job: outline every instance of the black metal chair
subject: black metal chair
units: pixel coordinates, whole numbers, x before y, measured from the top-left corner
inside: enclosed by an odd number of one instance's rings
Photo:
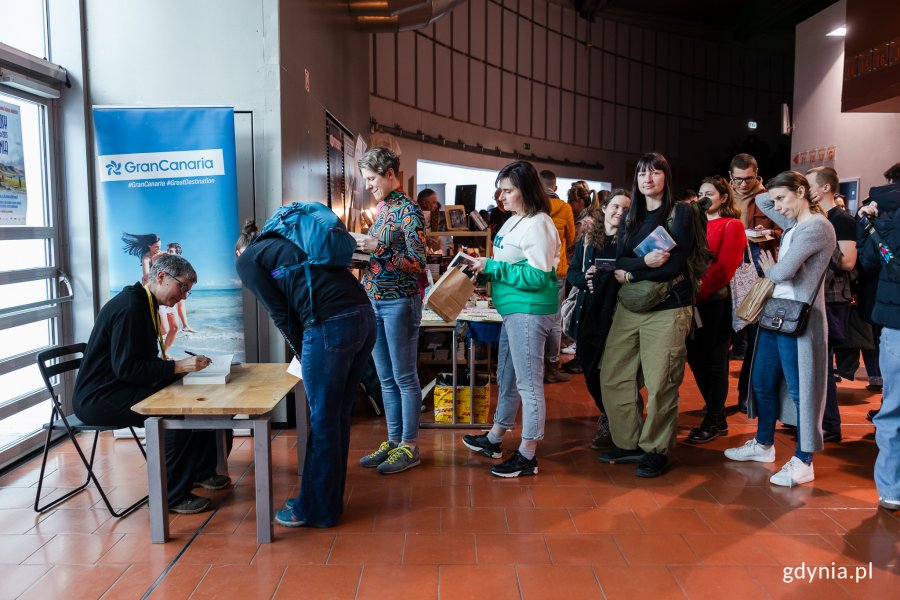
[[[85,424],[73,414],[65,414],[52,381],[52,378],[80,368],[86,344],[80,343],[71,345],[55,347],[37,355],[37,363],[45,384],[51,396],[52,407],[50,420],[44,427],[47,431],[34,507],[35,512],[41,513],[59,504],[83,490],[93,481],[110,514],[118,518],[124,517],[148,501],[148,495],[118,513],[113,507],[93,471],[94,460],[100,432],[115,430],[121,427],[92,425]],[[46,465],[53,433],[61,430],[65,430],[87,471],[86,481],[78,487],[40,507],[41,492]],[[94,437],[89,459],[86,457],[74,434],[81,431],[94,431]],[[146,460],[146,452],[133,427],[129,427],[133,437]],[[63,358],[73,355],[82,355],[75,358]]]

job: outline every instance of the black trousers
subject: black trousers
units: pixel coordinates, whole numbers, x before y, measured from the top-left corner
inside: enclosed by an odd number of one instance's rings
[[[742,364],[737,387],[739,395],[746,398],[748,394],[751,366],[758,330],[758,324],[752,324],[745,327],[747,334],[747,347],[745,353],[745,358]]]
[[[172,507],[187,498],[196,483],[216,474],[217,459],[216,452],[216,431],[166,430],[165,434],[168,493],[167,498],[168,506]],[[130,386],[114,397],[110,398],[104,406],[78,407],[75,412],[80,419],[87,424],[109,425],[120,427],[143,427],[146,417],[131,410],[131,406],[169,385],[165,383],[154,387],[138,388]],[[227,451],[231,449],[232,432],[228,431]]]
[[[585,382],[587,388],[600,412],[604,412],[601,389],[599,368],[603,353],[605,343],[599,343],[595,338],[592,342],[589,338],[579,337],[576,341],[576,358],[583,369]]]
[[[732,307],[730,298],[697,303],[696,308],[699,314],[702,327],[695,329],[686,342],[687,360],[707,408],[706,420],[713,424],[724,418],[724,408],[728,390],[728,354],[732,331],[731,324]]]

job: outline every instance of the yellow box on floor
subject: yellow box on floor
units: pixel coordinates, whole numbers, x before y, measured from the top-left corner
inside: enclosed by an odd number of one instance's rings
[[[452,385],[443,385],[437,384],[434,389],[434,417],[436,423],[452,423]],[[475,399],[475,410],[474,423],[487,423],[490,399],[490,389],[489,378],[485,375],[476,376],[476,385],[474,389]],[[469,423],[472,407],[470,387],[466,385],[458,385],[456,396],[456,423]],[[438,382],[443,378],[439,377]]]

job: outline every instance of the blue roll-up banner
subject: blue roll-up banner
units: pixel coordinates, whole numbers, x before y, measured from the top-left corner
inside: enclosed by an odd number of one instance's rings
[[[110,297],[125,286],[144,281],[151,264],[160,253],[180,253],[193,264],[199,278],[190,296],[171,309],[160,308],[169,356],[181,359],[186,351],[210,354],[234,354],[237,361],[245,359],[241,290],[234,264],[234,244],[239,232],[235,148],[234,113],[232,107],[163,108],[93,107],[97,154],[98,186],[106,235]]]

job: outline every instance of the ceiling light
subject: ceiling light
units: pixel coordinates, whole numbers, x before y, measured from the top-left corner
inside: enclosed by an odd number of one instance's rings
[[[833,37],[842,37],[846,36],[847,31],[846,26],[841,25],[830,32],[826,34],[826,36]]]

